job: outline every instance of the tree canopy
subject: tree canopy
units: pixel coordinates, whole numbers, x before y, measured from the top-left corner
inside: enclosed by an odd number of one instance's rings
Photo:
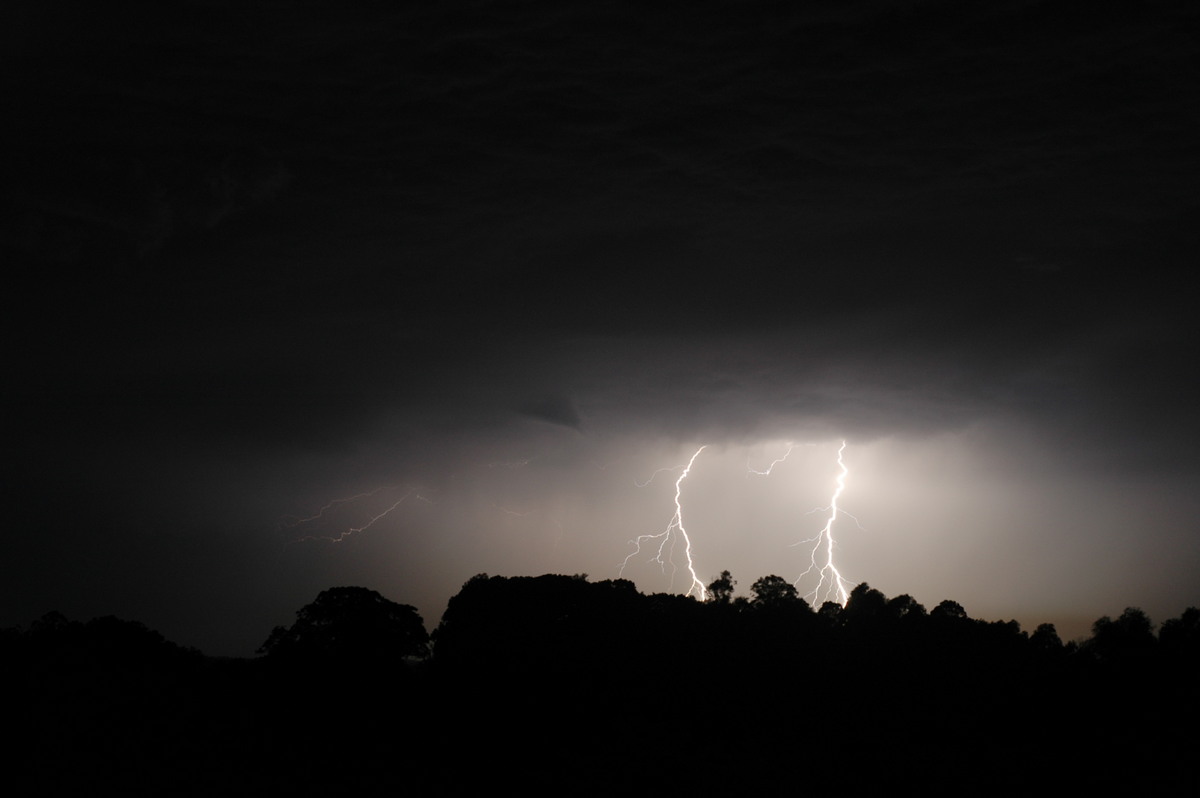
[[[737,581],[732,579],[730,571],[726,570],[721,572],[720,576],[715,579],[708,585],[707,590],[710,601],[717,604],[730,604]]]
[[[752,605],[760,607],[779,607],[788,606],[801,600],[796,587],[782,577],[775,575],[767,575],[756,580],[750,589],[753,595]]]
[[[427,655],[429,638],[422,619],[414,607],[390,601],[375,591],[360,587],[336,587],[322,591],[313,602],[296,611],[297,621],[290,627],[276,627],[259,651],[273,658],[300,656],[312,658],[399,660],[409,657],[419,657]]]

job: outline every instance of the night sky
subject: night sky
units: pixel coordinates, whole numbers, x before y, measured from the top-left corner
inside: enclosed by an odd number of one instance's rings
[[[418,608],[432,629],[450,597],[474,574],[588,573],[593,580],[615,578],[637,535],[661,533],[671,521],[679,469],[705,444],[680,492],[696,570],[705,583],[728,568],[744,593],[759,575],[800,576],[809,563],[804,541],[824,525],[842,440],[847,474],[835,558],[846,578],[932,606],[950,597],[979,619],[1055,623],[1066,640],[1087,634],[1091,621],[1137,605],[1159,623],[1200,602],[1200,502],[1194,382],[1200,355],[1191,273],[1200,232],[1200,14],[1191,3],[829,1],[800,3],[360,2],[186,0],[174,3],[25,2],[1,10],[0,255],[4,263],[6,456],[0,626],[23,625],[53,609],[79,620],[115,613],[211,654],[247,656],[324,587],[359,584]],[[634,556],[623,572],[643,591],[685,591],[691,578],[649,562]]]

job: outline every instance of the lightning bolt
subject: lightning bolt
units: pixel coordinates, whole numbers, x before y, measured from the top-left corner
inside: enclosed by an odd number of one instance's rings
[[[665,573],[667,563],[671,564],[672,585],[676,568],[673,557],[677,539],[681,537],[684,544],[684,557],[687,569],[691,577],[691,583],[685,595],[695,593],[697,598],[703,602],[706,598],[706,588],[698,577],[694,568],[691,551],[691,541],[683,524],[681,498],[682,484],[689,474],[694,462],[706,446],[701,446],[694,454],[683,469],[675,483],[675,512],[664,532],[642,535],[629,542],[635,547],[621,564],[617,574],[622,575],[625,568],[633,557],[641,553],[643,544],[648,544],[652,541],[658,541],[657,551],[650,561],[659,563]],[[648,485],[659,472],[673,470],[672,468],[657,469],[645,483],[634,483],[641,487]]]
[[[504,461],[495,461],[487,463],[485,467],[492,469],[500,468],[505,469],[512,469],[521,468],[528,465],[531,461],[530,459],[518,459],[520,460]]]
[[[306,535],[290,542],[295,543],[310,541],[320,541],[339,543],[352,535],[365,531],[390,514],[410,498],[416,498],[426,502],[431,501],[420,494],[414,489],[410,489],[403,495],[389,506],[369,519],[366,523],[356,527],[352,526],[335,535]],[[297,519],[286,525],[286,529],[292,529],[306,523],[317,521],[323,518],[325,513],[340,505],[350,503],[373,496],[389,488],[385,486],[371,491],[333,500],[324,506],[315,514],[307,518]]]
[[[807,600],[815,607],[827,601],[835,601],[844,607],[848,598],[850,584],[840,573],[834,563],[834,551],[836,544],[833,534],[834,526],[839,514],[838,500],[844,491],[846,477],[849,473],[842,456],[847,443],[843,440],[837,454],[837,461],[841,470],[836,480],[836,487],[828,507],[829,515],[825,525],[815,537],[797,542],[795,546],[812,543],[809,568],[796,579],[794,584],[798,586],[805,577],[815,573],[818,580],[814,589],[803,596]]]
[[[655,478],[658,474],[677,470],[680,466],[676,466],[672,467],[664,467],[656,470],[644,481],[639,481],[634,478],[634,483],[638,488],[643,488],[649,485]],[[705,447],[701,447],[702,451]],[[686,475],[686,471],[685,469],[684,475]]]
[[[364,498],[368,498],[388,488],[385,486],[374,490],[357,494],[347,497],[333,500],[322,507],[312,516],[301,518],[290,517],[290,522],[285,522],[284,527],[290,528],[321,519],[327,512],[340,505],[357,501]]]
[[[795,448],[795,444],[789,444],[787,450],[782,457],[776,459],[764,470],[757,470],[750,467],[748,460],[747,465],[747,475],[752,474],[763,476],[770,475],[776,466],[787,460],[787,459]]]

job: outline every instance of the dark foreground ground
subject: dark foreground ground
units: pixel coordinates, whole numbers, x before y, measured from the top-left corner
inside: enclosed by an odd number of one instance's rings
[[[491,789],[538,794],[751,794],[766,790],[791,792],[989,794],[1128,789],[1141,794],[1196,794],[1199,743],[1195,618],[1186,613],[1146,642],[1137,612],[1099,621],[1091,641],[1064,646],[1043,627],[1031,636],[1010,623],[974,621],[941,604],[930,614],[904,597],[890,600],[862,585],[845,609],[814,611],[787,596],[707,605],[673,596],[642,596],[626,583],[590,583],[576,577],[475,578],[455,598],[434,635],[434,656],[417,660],[394,649],[293,651],[247,660],[215,660],[173,645],[139,624],[106,618],[81,625],[53,615],[2,636],[6,678],[4,778],[9,795],[118,793],[131,794],[461,794]]]

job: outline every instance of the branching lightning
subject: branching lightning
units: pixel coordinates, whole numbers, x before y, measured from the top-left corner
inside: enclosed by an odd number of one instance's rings
[[[665,467],[655,470],[645,481],[634,480],[634,484],[639,488],[647,487],[655,479],[658,474],[677,470],[680,466],[676,466],[672,467]],[[691,466],[689,461],[689,466],[685,467],[684,476],[686,476],[686,469]],[[700,448],[703,450],[704,446]],[[695,458],[693,455],[693,462]]]
[[[374,495],[389,488],[385,486],[374,490],[357,494],[347,497],[333,500],[322,507],[313,515],[305,518],[297,518],[291,517],[289,521],[285,523],[285,528],[291,528],[303,524],[319,520],[324,517],[325,513],[340,505],[357,501]]]
[[[289,517],[282,526],[293,533],[311,532],[289,541],[293,543],[317,541],[340,543],[375,526],[412,499],[431,502],[414,488],[392,485],[331,500],[306,518]],[[685,464],[655,470],[645,481],[634,480],[635,486],[645,487],[664,472],[675,472],[674,512],[665,528],[656,533],[643,534],[629,540],[630,551],[617,568],[622,577],[629,564],[645,552],[648,562],[657,563],[663,574],[669,574],[672,591],[681,566],[686,570],[689,581],[685,594],[703,601],[708,597],[707,588],[698,576],[693,558],[692,541],[684,523],[683,485],[701,454],[708,448],[708,444],[698,447]],[[792,583],[798,588],[816,583],[803,597],[815,607],[829,600],[845,606],[852,583],[845,578],[834,561],[838,545],[834,530],[842,515],[858,520],[838,506],[846,487],[849,471],[843,456],[847,445],[844,439],[837,451],[838,476],[828,506],[815,508],[810,513],[827,512],[825,523],[814,536],[791,544],[796,547],[809,546],[809,566]],[[746,476],[771,476],[802,444],[789,443],[785,452],[760,470],[746,462]],[[547,510],[493,501],[491,507],[505,516],[524,519]],[[531,461],[527,459],[484,463],[487,469],[510,470],[525,468]],[[555,549],[561,541],[566,530],[561,520],[547,515],[558,531]],[[359,520],[353,527],[344,520],[353,511]],[[366,505],[353,509],[348,506],[359,503]],[[368,508],[371,514],[362,520]]]
[[[703,601],[707,598],[706,587],[699,579],[694,568],[691,550],[691,541],[683,524],[681,496],[683,482],[689,474],[693,464],[706,446],[701,446],[694,454],[683,469],[675,483],[675,512],[665,530],[659,533],[642,535],[630,541],[634,548],[621,564],[618,573],[622,574],[631,559],[642,552],[643,544],[650,545],[652,541],[658,541],[657,549],[650,561],[658,563],[664,572],[670,563],[672,584],[676,570],[673,557],[678,539],[682,539],[684,546],[684,558],[691,582],[685,595],[695,594],[698,599]],[[656,470],[645,483],[634,483],[641,487],[649,484],[658,473],[674,469],[665,468]]]
[[[847,603],[850,584],[841,574],[834,563],[834,552],[836,545],[834,534],[834,526],[839,514],[838,500],[844,491],[846,477],[849,472],[841,456],[847,444],[844,440],[838,450],[837,461],[841,470],[836,481],[836,488],[827,508],[820,508],[830,513],[824,526],[815,537],[792,544],[797,546],[812,543],[809,568],[796,579],[794,584],[798,586],[809,574],[815,574],[818,580],[815,588],[803,597],[814,606],[819,606],[827,601],[834,601],[843,606]]]
[[[816,587],[802,597],[816,607],[827,601],[835,601],[844,606],[848,598],[850,584],[841,574],[834,563],[834,552],[837,544],[834,535],[834,526],[840,514],[854,517],[839,507],[838,502],[845,488],[845,481],[848,471],[842,456],[847,443],[843,440],[837,454],[837,461],[841,471],[837,478],[835,490],[828,506],[815,508],[809,513],[822,511],[829,512],[825,525],[814,537],[791,544],[797,546],[812,544],[809,568],[794,581],[798,589],[802,581],[815,574],[817,581]],[[790,444],[782,457],[776,459],[764,470],[756,470],[747,465],[748,474],[769,476],[775,467],[785,461],[795,448],[795,444]]]
[[[747,461],[747,469],[748,475],[752,474],[764,476],[770,475],[776,466],[787,460],[787,459],[795,448],[795,444],[789,444],[788,448],[782,457],[776,459],[764,470],[757,470],[752,468]]]
[[[351,526],[334,535],[305,535],[290,542],[320,541],[340,543],[352,535],[365,531],[397,509],[409,499],[414,498],[429,502],[427,498],[421,495],[414,489],[410,489],[388,507],[372,517],[365,523],[360,526]],[[392,488],[385,486],[374,490],[339,499],[335,499],[325,505],[315,514],[306,518],[296,519],[286,525],[286,529],[293,529],[304,524],[321,520],[327,512],[338,506],[365,499]]]

